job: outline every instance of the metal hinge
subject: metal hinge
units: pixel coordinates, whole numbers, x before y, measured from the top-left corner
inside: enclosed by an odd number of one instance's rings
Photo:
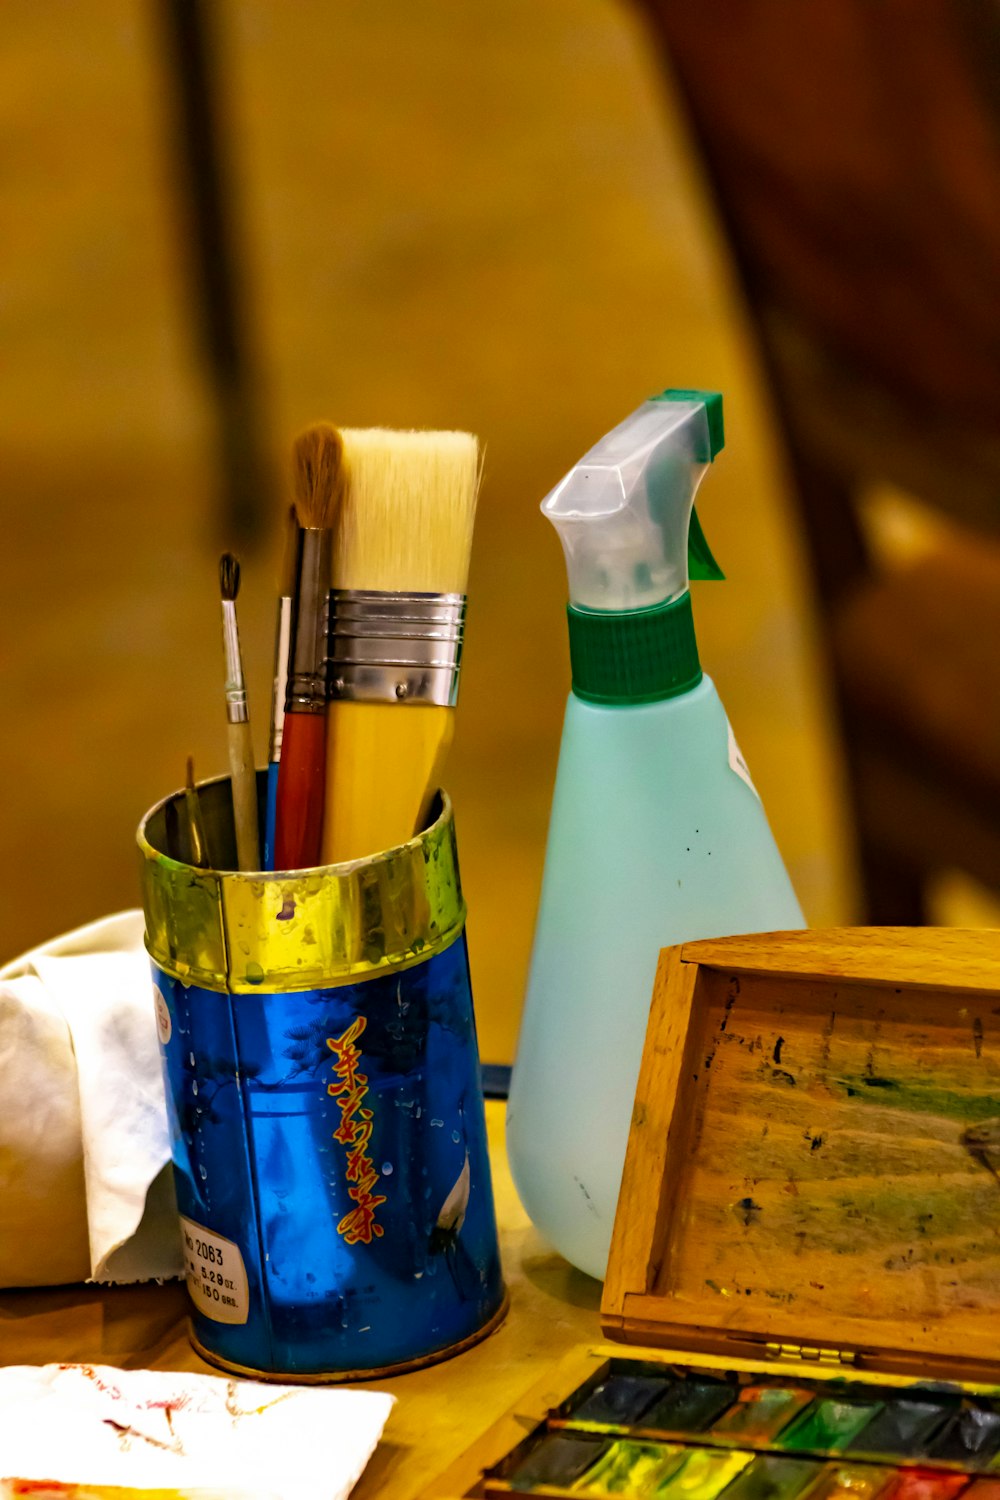
[[[820,1348],[768,1342],[765,1347],[769,1357],[778,1360],[798,1360],[829,1365],[855,1365],[858,1361],[858,1352],[831,1348]]]

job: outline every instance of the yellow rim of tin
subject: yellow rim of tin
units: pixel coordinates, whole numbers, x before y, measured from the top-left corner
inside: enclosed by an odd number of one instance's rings
[[[412,966],[443,950],[461,933],[466,911],[459,877],[452,805],[442,791],[437,818],[421,834],[401,845],[362,860],[293,872],[253,873],[197,868],[163,852],[170,814],[183,815],[184,797],[181,791],[162,800],[145,815],[138,829],[147,951],[167,975],[213,990],[238,994],[294,991],[343,985]],[[228,800],[228,777],[199,785],[203,808]]]

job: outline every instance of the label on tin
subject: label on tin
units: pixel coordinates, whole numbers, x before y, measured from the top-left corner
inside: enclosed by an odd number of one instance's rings
[[[760,797],[753,782],[749,769],[738,744],[731,726],[727,723],[728,733],[728,756],[730,769],[741,778],[760,801]]]
[[[369,1244],[384,1233],[382,1224],[376,1221],[376,1211],[389,1200],[386,1196],[373,1191],[381,1179],[368,1152],[374,1124],[374,1110],[364,1104],[369,1097],[369,1082],[367,1074],[360,1071],[361,1051],[355,1044],[368,1025],[366,1017],[358,1016],[340,1037],[326,1038],[326,1045],[334,1054],[333,1070],[336,1081],[328,1085],[327,1094],[337,1099],[342,1121],[332,1137],[347,1150],[346,1178],[354,1184],[348,1191],[356,1206],[340,1220],[336,1228],[348,1245]]]
[[[248,1281],[241,1252],[236,1244],[180,1215],[187,1287],[194,1304],[203,1315],[220,1323],[236,1325],[246,1324],[249,1312]]]

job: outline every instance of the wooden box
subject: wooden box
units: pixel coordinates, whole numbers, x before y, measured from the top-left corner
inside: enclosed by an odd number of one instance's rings
[[[548,1418],[558,1427],[569,1393],[625,1356],[713,1369],[784,1370],[797,1379],[841,1378],[891,1389],[915,1381],[951,1382],[956,1390],[984,1392],[1000,1386],[1000,932],[941,929],[840,929],[695,942],[663,951],[657,974],[601,1313],[606,1336],[621,1343],[587,1349],[550,1373],[426,1494],[435,1498],[504,1493],[501,1480],[484,1489],[481,1476]]]

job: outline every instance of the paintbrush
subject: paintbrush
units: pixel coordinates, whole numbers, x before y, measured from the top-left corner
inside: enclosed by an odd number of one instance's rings
[[[291,637],[293,599],[301,552],[302,533],[296,515],[295,506],[288,507],[285,530],[283,563],[280,578],[275,643],[275,654],[269,739],[267,793],[264,844],[264,870],[274,870],[274,861],[278,774],[284,721]]]
[[[344,483],[341,436],[332,426],[321,424],[310,428],[297,439],[294,449],[296,516],[303,530],[292,614],[290,660],[278,777],[274,865],[277,870],[301,869],[320,863],[324,809],[326,747],[327,619],[333,527],[337,521]]]
[[[452,738],[464,625],[466,588],[479,474],[477,439],[468,433],[344,429],[342,434],[348,485],[336,541],[330,609],[330,701],[328,718],[327,813],[322,851],[324,863],[365,857],[410,839],[424,824],[440,781],[442,763]]]
[[[191,865],[202,868],[209,868],[211,864],[199,797],[195,781],[193,757],[188,755],[186,765],[185,800],[188,822],[188,837]]]
[[[223,623],[223,635],[226,669],[226,701],[230,768],[238,869],[246,871],[260,870],[256,779],[251,730],[241,654],[235,601],[240,588],[240,564],[232,554],[224,553],[220,560],[219,570]]]

